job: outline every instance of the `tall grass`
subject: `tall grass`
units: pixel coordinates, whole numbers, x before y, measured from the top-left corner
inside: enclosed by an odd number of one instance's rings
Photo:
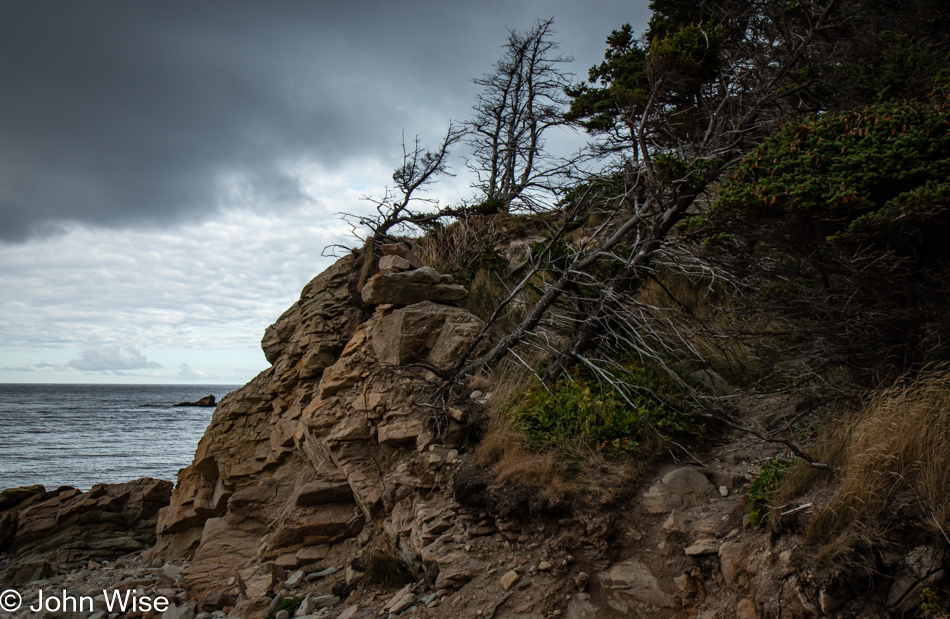
[[[892,527],[912,525],[929,529],[936,537],[945,537],[950,531],[950,371],[931,371],[913,380],[902,381],[874,395],[843,429],[827,441],[824,451],[839,463],[835,491],[827,506],[818,513],[809,526],[807,536],[809,540],[840,548],[848,547],[848,540],[860,536],[870,540],[883,538]]]
[[[532,486],[546,487],[548,495],[561,495],[565,490],[563,481],[558,472],[558,462],[555,453],[541,453],[532,449],[526,436],[512,421],[504,410],[510,405],[510,401],[525,390],[533,377],[523,368],[502,366],[505,371],[495,371],[492,382],[493,388],[488,405],[489,419],[485,434],[475,452],[476,461],[483,466],[491,467],[494,471],[498,482],[512,482]]]
[[[508,261],[496,247],[510,234],[503,224],[497,224],[494,218],[470,217],[457,220],[446,226],[434,229],[415,241],[415,248],[424,263],[444,273],[452,274],[456,283],[466,286],[470,293],[463,306],[481,319],[487,319],[508,295],[508,289],[505,281],[509,267]],[[520,316],[508,316],[501,326],[512,326]]]

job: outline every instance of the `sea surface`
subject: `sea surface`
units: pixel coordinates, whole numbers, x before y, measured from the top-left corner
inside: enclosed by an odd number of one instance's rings
[[[212,393],[219,400],[239,385],[196,385],[0,384],[0,489],[42,483],[48,490],[67,485],[86,490],[96,483],[116,483],[144,477],[151,477],[175,481],[178,470],[191,463],[196,446],[212,417],[214,408],[174,407],[176,402],[193,401]]]

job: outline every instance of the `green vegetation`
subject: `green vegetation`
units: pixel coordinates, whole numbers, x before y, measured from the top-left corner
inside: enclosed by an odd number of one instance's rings
[[[554,449],[569,453],[579,444],[584,444],[608,456],[641,453],[645,447],[654,445],[666,437],[688,435],[695,438],[701,436],[703,428],[669,403],[682,394],[670,379],[656,370],[642,364],[629,364],[613,374],[617,380],[615,385],[598,381],[587,372],[577,371],[547,386],[536,382],[515,397],[509,411],[510,418],[524,433],[534,447],[541,450]]]
[[[728,212],[745,212],[772,219],[785,215],[797,215],[793,223],[815,244],[829,238],[840,239],[875,234],[889,237],[878,241],[895,250],[922,236],[917,228],[939,222],[945,226],[950,208],[950,111],[929,102],[884,103],[854,111],[810,117],[787,124],[776,136],[766,141],[744,160],[734,177],[725,184],[709,216],[714,219]]]
[[[919,608],[922,615],[929,619],[943,619],[948,617],[946,609],[941,606],[940,601],[941,596],[939,591],[932,587],[927,587],[920,593],[921,603]]]
[[[769,517],[771,510],[771,503],[778,494],[782,484],[792,465],[794,458],[786,456],[781,456],[765,464],[751,485],[747,495],[747,506],[749,510],[751,524],[758,526],[764,523]]]
[[[275,619],[277,613],[282,610],[286,610],[290,616],[293,616],[295,612],[305,598],[298,596],[297,597],[285,598],[279,602],[277,606],[267,615],[266,619]]]
[[[819,373],[843,367],[868,388],[930,363],[950,360],[950,347],[940,335],[950,316],[947,300],[950,296],[950,207],[950,109],[935,101],[887,102],[841,113],[810,116],[786,124],[779,132],[750,153],[724,185],[702,224],[690,219],[682,228],[704,239],[704,248],[734,272],[744,271],[750,306],[784,321],[795,336],[785,338],[788,356],[810,357]],[[808,344],[821,341],[822,350],[806,351]]]
[[[730,384],[803,397],[804,408],[761,430],[802,458],[781,457],[765,465],[746,496],[753,524],[779,518],[770,507],[825,482],[825,501],[773,525],[777,534],[796,526],[822,558],[857,549],[857,540],[887,539],[896,523],[906,522],[939,541],[950,528],[947,381],[928,374],[950,361],[950,56],[950,9],[933,0],[828,2],[651,0],[652,19],[641,36],[627,23],[609,34],[603,60],[544,108],[593,136],[585,155],[545,167],[543,173],[497,175],[496,148],[481,151],[480,178],[489,182],[471,208],[401,221],[425,222],[424,259],[472,288],[472,311],[495,320],[487,353],[460,361],[446,382],[492,373],[492,410],[476,454],[480,465],[493,467],[499,481],[587,492],[601,483],[608,470],[632,471],[663,443],[687,453],[705,434],[690,410],[712,417],[735,412],[723,397],[683,387],[673,367],[708,368]],[[530,120],[506,99],[483,95],[470,128],[500,145],[497,119]],[[513,37],[502,62],[483,84],[496,96],[499,76],[553,70],[559,86],[558,56],[535,66]],[[528,241],[503,259],[505,210],[527,209],[544,224],[517,238]],[[510,162],[549,158],[537,141],[527,140],[507,153]],[[547,22],[540,22],[541,57],[550,52]],[[539,380],[513,379],[508,360]],[[588,473],[577,485],[562,476],[566,469]],[[440,228],[430,222],[462,213],[460,221]],[[662,369],[629,359],[665,359]],[[907,391],[886,387],[906,375]],[[511,190],[492,190],[496,178],[509,183]]]

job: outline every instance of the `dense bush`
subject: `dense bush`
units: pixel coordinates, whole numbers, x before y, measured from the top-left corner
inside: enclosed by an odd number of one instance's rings
[[[697,437],[703,430],[685,414],[669,404],[679,396],[679,390],[668,377],[644,365],[630,364],[615,374],[616,385],[598,381],[587,373],[578,371],[546,387],[538,383],[532,385],[517,398],[510,410],[510,417],[523,431],[534,446],[540,449],[571,449],[578,444],[585,444],[609,456],[641,452],[644,447],[657,444],[664,437],[687,434]]]
[[[950,314],[950,184],[950,110],[932,102],[885,103],[838,114],[817,115],[789,124],[749,155],[724,185],[701,227],[694,219],[686,223],[691,230],[699,229],[707,247],[744,280],[755,308],[789,320],[790,343],[815,343],[812,361],[829,369],[843,365],[878,380],[924,364],[950,358],[950,346],[944,335]]]
[[[778,135],[764,143],[743,162],[734,178],[725,184],[713,209],[714,216],[724,217],[729,212],[751,214],[767,217],[796,216],[803,229],[798,231],[817,243],[828,237],[839,238],[888,233],[887,247],[901,250],[900,244],[923,237],[914,228],[935,219],[946,225],[950,184],[950,111],[928,103],[911,102],[897,104],[889,103],[843,113],[819,115],[786,125]],[[894,234],[889,233],[896,224],[898,229]],[[932,242],[935,235],[924,235]]]

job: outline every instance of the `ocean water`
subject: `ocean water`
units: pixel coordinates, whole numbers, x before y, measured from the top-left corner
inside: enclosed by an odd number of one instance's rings
[[[0,384],[0,489],[41,483],[51,490],[66,484],[86,490],[96,483],[116,483],[143,477],[152,477],[175,481],[178,470],[191,463],[196,446],[212,417],[214,408],[174,407],[176,402],[193,401],[212,393],[219,399],[239,385],[134,385]]]

